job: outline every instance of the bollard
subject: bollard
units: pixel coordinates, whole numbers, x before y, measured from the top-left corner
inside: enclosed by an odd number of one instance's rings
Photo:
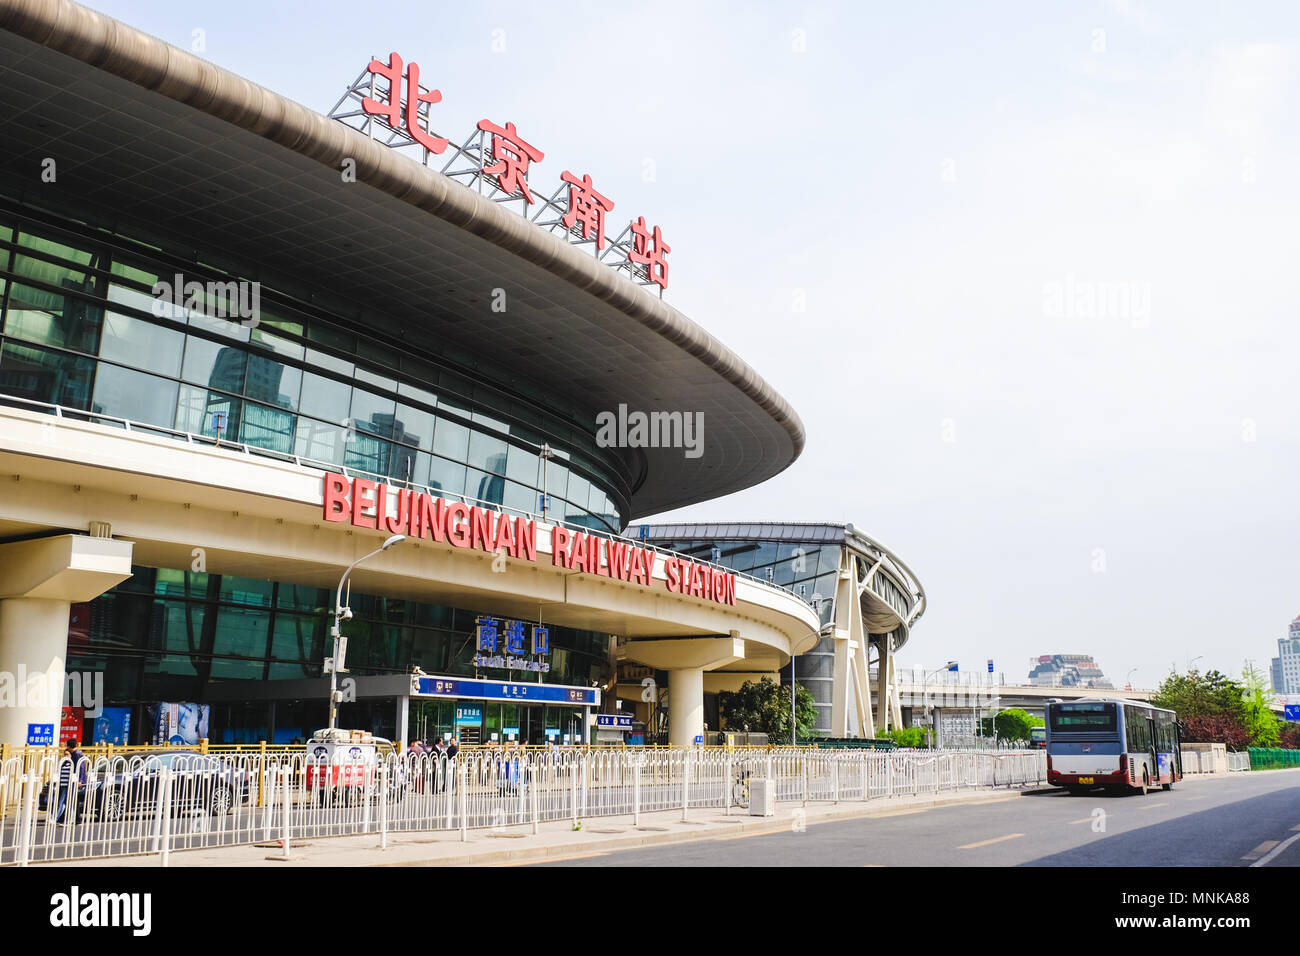
[[[634,827],[639,827],[640,800],[641,782],[641,764],[639,758],[634,765],[633,800],[633,823]]]
[[[536,767],[529,765],[528,770],[530,800],[531,806],[532,828],[533,835],[539,834],[539,817],[538,796],[537,773]]]
[[[688,822],[689,796],[690,768],[689,755],[683,752],[682,795],[682,822]]]
[[[724,792],[724,805],[725,811],[724,815],[729,816],[732,803],[732,757],[729,751],[726,756],[724,782],[723,786]]]
[[[387,825],[388,787],[389,765],[385,762],[380,768],[379,822],[380,832],[380,849],[387,849]]]
[[[23,784],[22,809],[20,815],[20,827],[18,861],[19,867],[27,867],[30,859],[31,840],[34,818],[35,795],[41,779],[34,771],[22,776]],[[51,800],[53,796],[51,787]]]
[[[161,865],[166,868],[169,864],[169,857],[171,837],[171,808],[173,797],[173,778],[171,768],[166,766],[161,772],[161,784],[162,794],[159,802],[162,819],[161,848]]]
[[[571,809],[573,827],[576,831],[578,823],[578,813],[577,772],[577,762],[573,761],[570,765],[571,790]]]
[[[291,808],[291,788],[290,767],[283,767],[282,780],[283,795],[282,800],[283,815],[282,820],[282,845],[283,849],[282,856],[287,861],[290,857]]]
[[[459,809],[460,842],[467,842],[467,780],[466,759],[458,760],[457,776],[457,801]]]

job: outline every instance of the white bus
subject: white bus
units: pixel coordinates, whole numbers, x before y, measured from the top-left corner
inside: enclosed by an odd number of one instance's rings
[[[1049,784],[1066,788],[1074,794],[1096,787],[1139,790],[1144,794],[1158,785],[1169,791],[1182,777],[1179,729],[1176,713],[1146,703],[1122,699],[1080,699],[1073,701],[1050,702],[1045,706],[1047,747],[1047,778]]]

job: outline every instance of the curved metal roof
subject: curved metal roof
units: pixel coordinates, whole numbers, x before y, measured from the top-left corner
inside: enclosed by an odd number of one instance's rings
[[[0,169],[23,201],[46,207],[93,211],[133,237],[289,291],[404,341],[425,337],[479,352],[494,377],[528,376],[593,413],[627,404],[632,410],[703,412],[705,452],[691,460],[679,449],[638,450],[630,518],[725,495],[761,482],[787,468],[803,449],[804,427],[791,406],[741,358],[694,322],[590,255],[450,179],[310,109],[102,14],[66,0],[0,0],[0,71]],[[509,290],[510,308],[497,314],[486,306],[495,287]],[[59,161],[57,184],[39,182],[44,157]],[[343,184],[338,170],[346,157],[356,162],[357,183]]]

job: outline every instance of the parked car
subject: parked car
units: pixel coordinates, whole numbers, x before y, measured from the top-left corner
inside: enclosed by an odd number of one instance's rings
[[[172,772],[172,812],[203,810],[218,816],[227,814],[236,806],[247,801],[252,787],[252,771],[220,758],[187,751],[168,751],[145,755],[111,767],[105,767],[93,776],[86,789],[85,803],[101,820],[119,820],[131,813],[156,809],[161,793],[162,769],[169,768]]]

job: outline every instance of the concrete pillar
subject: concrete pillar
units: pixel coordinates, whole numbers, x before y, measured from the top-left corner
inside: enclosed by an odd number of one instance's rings
[[[61,535],[0,545],[0,743],[25,746],[29,724],[53,724],[56,742],[61,718],[70,604],[89,601],[130,576],[132,543],[80,535]]]
[[[0,742],[21,745],[26,743],[28,724],[53,724],[54,740],[58,740],[65,675],[65,661],[70,602],[56,600],[11,598],[0,601]]]
[[[703,668],[683,668],[669,670],[669,733],[670,745],[676,747],[689,747],[694,745],[695,736],[703,733],[704,714],[703,697]]]
[[[889,692],[890,656],[892,639],[888,634],[881,638],[879,646],[878,677],[876,696],[877,709],[876,714],[876,723],[880,732],[888,731],[891,714]]]
[[[703,672],[733,664],[745,658],[745,644],[734,631],[727,637],[641,639],[630,641],[624,646],[624,659],[669,672],[668,700],[669,718],[669,738],[671,746],[692,747],[695,736],[703,733]]]

